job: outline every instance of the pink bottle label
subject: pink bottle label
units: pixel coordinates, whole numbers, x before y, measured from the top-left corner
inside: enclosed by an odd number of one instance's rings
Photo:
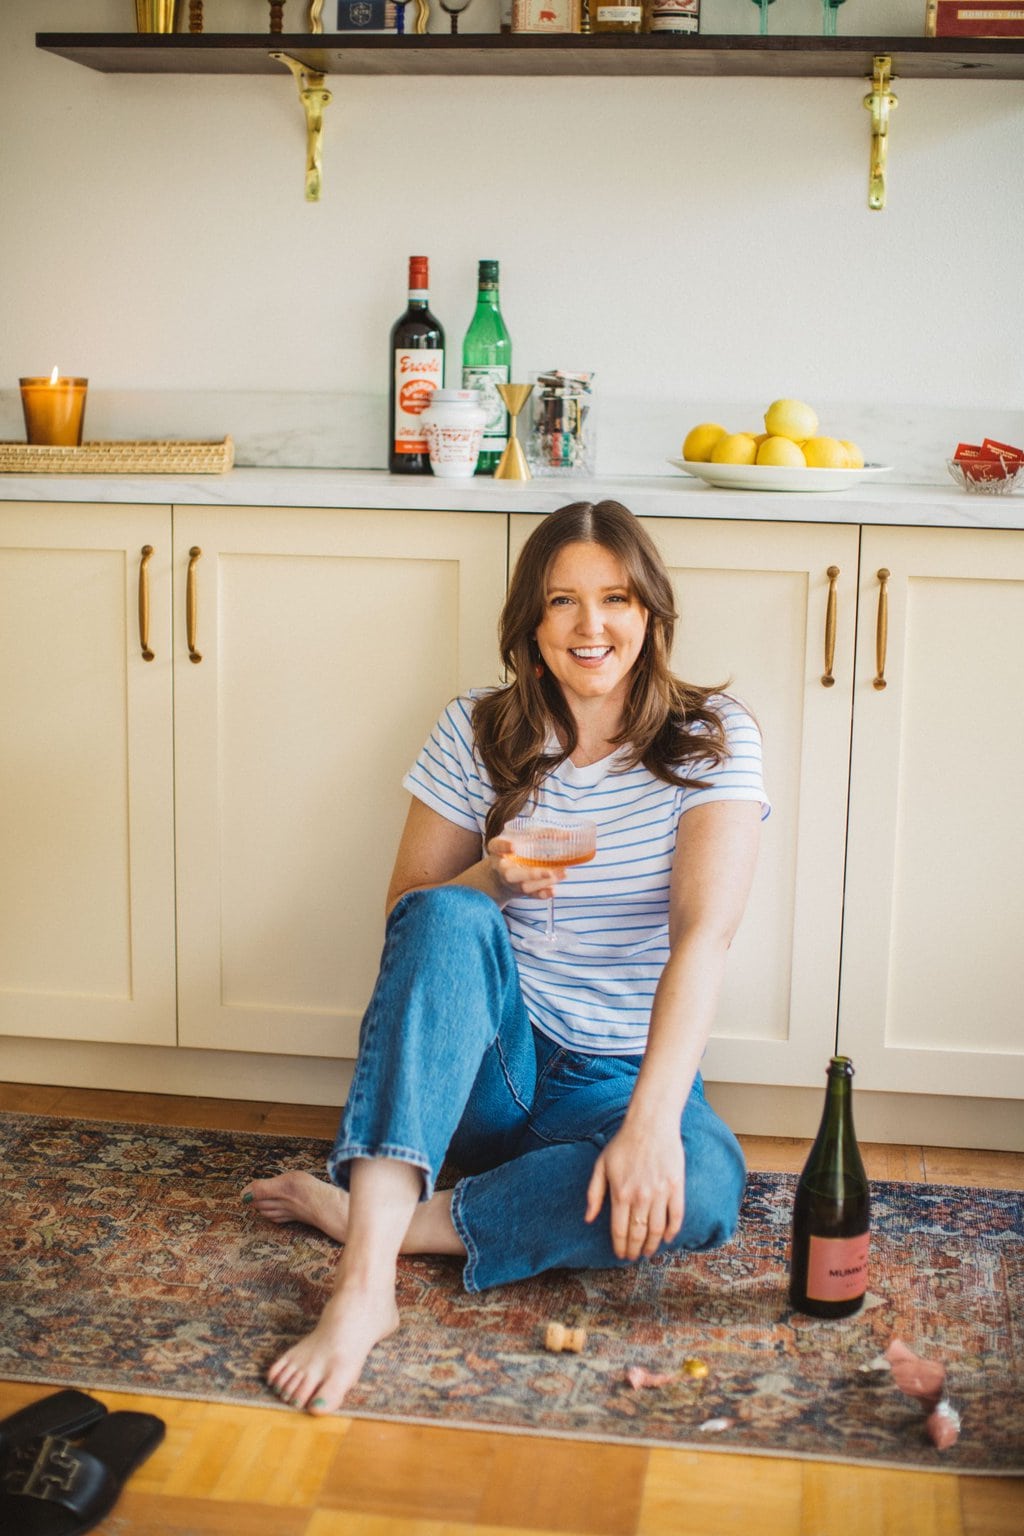
[[[830,1239],[812,1235],[809,1240],[808,1272],[806,1286],[809,1299],[825,1302],[836,1302],[853,1299],[863,1294],[867,1286],[869,1232],[848,1238]]]

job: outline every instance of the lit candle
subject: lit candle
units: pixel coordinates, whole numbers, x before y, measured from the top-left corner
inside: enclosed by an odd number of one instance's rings
[[[75,446],[81,445],[88,380],[84,378],[60,376],[56,365],[49,377],[24,377],[19,380],[28,444]]]

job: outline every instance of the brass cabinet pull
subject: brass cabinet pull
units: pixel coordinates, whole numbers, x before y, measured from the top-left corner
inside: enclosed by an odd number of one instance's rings
[[[197,663],[202,662],[202,654],[196,649],[197,629],[197,600],[196,565],[202,553],[200,546],[193,546],[189,552],[189,562],[187,572],[186,595],[186,635],[190,661]]]
[[[887,584],[891,574],[888,569],[882,568],[876,573],[880,584],[876,625],[876,675],[872,684],[876,690],[883,690],[887,685],[885,675],[887,644],[888,616],[888,599]]]
[[[825,632],[825,671],[821,678],[822,687],[834,687],[835,679],[833,673],[837,624],[837,598],[836,583],[841,571],[839,567],[832,565],[827,568],[829,584],[826,613]]]
[[[154,660],[154,653],[149,646],[149,635],[150,617],[148,564],[154,552],[153,547],[148,544],[142,547],[139,570],[138,595],[139,637],[142,659],[147,662]]]

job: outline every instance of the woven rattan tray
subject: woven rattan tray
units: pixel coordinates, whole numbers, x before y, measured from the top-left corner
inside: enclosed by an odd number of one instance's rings
[[[132,441],[86,442],[78,446],[48,446],[0,441],[0,473],[93,474],[221,473],[230,469],[234,461],[234,444],[229,436],[220,441]]]

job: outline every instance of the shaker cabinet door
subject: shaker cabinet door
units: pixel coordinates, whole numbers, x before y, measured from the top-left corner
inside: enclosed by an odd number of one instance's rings
[[[0,511],[0,1034],[94,1041],[175,1044],[171,626],[169,597],[170,511],[160,507],[10,503]]]
[[[400,783],[443,707],[459,691],[497,681],[496,621],[506,582],[506,520],[497,515],[426,512],[175,508],[177,870],[180,1045],[327,1057],[352,1057],[380,957],[386,887],[410,797]]]
[[[748,909],[729,956],[723,992],[703,1069],[709,1080],[817,1086],[833,1046],[837,1012],[855,619],[858,531],[857,527],[647,518],[644,525],[660,549],[673,577],[679,615],[673,659],[675,673],[699,685],[722,685],[748,705],[763,733],[766,783],[773,811],[763,827],[761,855]],[[512,559],[539,518],[513,517]],[[827,649],[832,657],[830,685],[823,685]]]
[[[1024,693],[1024,531],[865,528],[863,536],[840,1034],[840,1046],[854,1057],[862,1087],[931,1094],[982,1095],[1005,1098],[1024,1095]]]
[[[773,809],[762,830],[761,853],[747,911],[730,953],[718,1016],[702,1070],[710,1080],[818,1086],[834,1042],[843,910],[843,853],[846,823],[858,530],[851,526],[651,520],[645,525],[662,550],[674,579],[679,615],[673,662],[678,675],[705,685],[722,683],[751,709],[762,730],[766,787]]]

